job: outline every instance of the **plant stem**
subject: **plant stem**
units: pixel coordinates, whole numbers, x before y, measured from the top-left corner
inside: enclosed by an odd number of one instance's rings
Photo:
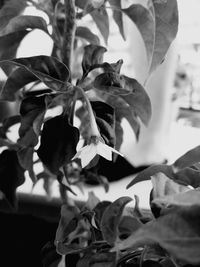
[[[62,47],[62,51],[61,51],[63,63],[68,67],[71,72],[73,53],[74,39],[76,27],[76,18],[75,5],[74,1],[76,0],[66,0],[64,1],[65,5],[65,18],[64,31]]]

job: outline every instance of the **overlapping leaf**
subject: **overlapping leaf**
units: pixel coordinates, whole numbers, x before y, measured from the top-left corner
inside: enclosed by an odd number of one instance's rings
[[[62,90],[69,78],[69,71],[65,65],[54,57],[45,56],[41,55],[43,56],[38,56],[23,58],[14,59],[2,61],[1,64],[13,64],[17,66],[21,67],[30,72],[35,76],[42,82],[48,86],[50,88],[57,91]]]
[[[39,148],[37,152],[39,157],[45,166],[54,174],[58,174],[59,168],[70,161],[76,152],[76,147],[79,140],[79,132],[77,128],[70,125],[68,121],[68,116],[60,115],[48,120],[44,125],[41,136],[41,143]]]
[[[137,80],[128,77],[124,75],[120,75],[116,73],[110,72],[111,73],[106,72],[97,76],[94,82],[94,84],[95,88],[101,90],[106,93],[108,94],[120,96],[140,118],[145,125],[147,125],[150,119],[151,115],[151,103],[149,98],[145,90],[142,86],[142,85],[137,82]]]
[[[105,211],[102,218],[101,223],[101,230],[104,238],[110,245],[114,245],[114,244],[118,238],[118,233],[119,229],[118,229],[123,211],[126,204],[133,200],[129,197],[121,197],[108,206]]]
[[[100,45],[100,41],[98,36],[91,32],[89,28],[81,26],[80,26],[76,28],[76,37],[78,37],[84,39],[90,43],[91,44],[96,45]]]
[[[25,8],[27,4],[25,0],[17,0],[19,1],[13,0],[7,0],[2,6],[0,10],[0,31],[8,24],[11,19],[17,16],[21,13],[22,13]]]
[[[29,32],[28,30],[22,30],[24,31],[20,31],[8,34],[0,37],[0,61],[15,58],[16,56],[17,50],[20,44],[23,39]],[[7,75],[9,75],[13,69],[13,65],[9,65],[7,64],[5,65],[1,65],[1,67]]]
[[[200,246],[200,215],[200,206],[193,206],[188,208],[178,208],[171,210],[166,214],[155,220],[146,224],[141,227],[128,238],[115,244],[114,250],[133,249],[140,246],[157,243],[163,248],[167,250],[173,257],[186,263],[193,264],[200,264],[200,256],[199,252]]]
[[[84,51],[82,63],[83,72],[84,74],[91,70],[91,67],[97,64],[101,64],[103,61],[103,55],[107,50],[106,48],[98,45],[88,45],[84,47]]]

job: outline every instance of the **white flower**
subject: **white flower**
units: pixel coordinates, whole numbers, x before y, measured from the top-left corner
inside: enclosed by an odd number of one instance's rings
[[[91,136],[90,143],[87,145],[81,148],[72,159],[73,160],[79,158],[80,158],[81,162],[82,168],[86,167],[97,154],[101,156],[110,161],[112,161],[112,152],[114,152],[122,156],[124,156],[123,155],[113,148],[105,144],[102,138],[97,136]]]

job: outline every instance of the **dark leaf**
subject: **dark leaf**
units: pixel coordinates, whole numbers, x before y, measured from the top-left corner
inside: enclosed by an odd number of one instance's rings
[[[133,112],[137,114],[145,125],[147,125],[151,117],[151,104],[150,99],[142,85],[136,80],[132,78],[130,78],[124,75],[120,75],[116,73],[110,72],[108,73],[104,73],[97,76],[94,82],[94,84],[95,88],[101,90],[107,94],[116,95],[120,96],[129,105],[133,111]]]
[[[58,60],[56,58],[42,55],[43,56],[36,56],[24,58],[20,58],[16,59],[2,61],[1,64],[7,63],[8,64],[13,64],[26,69],[26,70],[30,72],[34,75],[42,82],[48,86],[50,88],[57,91],[61,90],[67,84],[64,84],[68,81],[69,77],[69,71],[65,65]]]
[[[30,31],[25,30],[24,31],[20,31],[6,35],[0,37],[0,61],[5,60],[11,59],[16,57],[17,50],[22,40],[29,32]],[[12,65],[4,64],[5,65],[1,65],[1,67],[7,75],[9,75],[13,69],[13,67]]]
[[[59,263],[61,260],[61,255],[57,254],[56,252],[56,248],[54,244],[54,243],[49,241],[49,242],[43,247],[41,252],[42,258],[43,267],[57,267]]]
[[[54,174],[58,174],[59,168],[70,161],[76,152],[76,147],[79,140],[79,132],[77,128],[72,126],[68,123],[68,119],[67,116],[60,115],[62,116],[57,116],[47,121],[44,125],[41,136],[41,143],[39,148],[37,152],[39,157],[45,166]]]
[[[107,44],[109,35],[109,19],[108,14],[105,7],[101,7],[100,9],[96,9],[92,12],[89,14],[91,15],[99,30],[103,37],[106,44]]]
[[[113,18],[116,23],[118,26],[120,33],[124,40],[125,40],[124,27],[123,22],[123,18],[121,4],[121,0],[109,0],[109,2],[111,6],[111,7],[115,7],[113,9]]]
[[[37,80],[37,77],[30,72],[25,69],[19,68],[18,68],[12,72],[9,76],[1,90],[0,100],[15,101],[16,99],[16,92],[29,83]]]
[[[21,125],[19,129],[19,133],[20,139],[18,142],[19,143],[23,146],[28,146],[33,147],[37,144],[38,140],[38,134],[39,136],[38,129],[40,129],[41,128],[43,121],[46,108],[46,97],[47,96],[44,95],[37,97],[28,97],[24,99],[23,100],[20,107],[21,121]],[[40,120],[37,120],[39,116]],[[37,129],[38,130],[36,132],[35,129]]]
[[[98,203],[94,209],[95,217],[94,216],[95,222],[96,224],[99,229],[100,229],[101,220],[104,212],[105,212],[106,208],[112,203],[109,201],[102,201]]]
[[[42,17],[36,16],[28,16],[23,15],[25,16],[17,16],[12,18],[8,23],[0,32],[0,36],[6,35],[12,33],[19,31],[22,31],[28,29],[39,29],[44,31],[48,34],[47,25],[45,21]]]
[[[194,264],[200,264],[200,256],[199,252],[200,246],[200,206],[194,206],[187,208],[176,208],[170,211],[156,220],[146,224],[139,228],[139,230],[134,233],[126,239],[116,244],[115,250],[122,250],[126,249],[133,248],[144,245],[157,243],[163,248],[172,256],[177,259],[185,263]]]
[[[100,43],[99,37],[91,32],[89,28],[80,26],[76,28],[76,37],[82,38],[89,42],[91,44],[95,45],[99,45]]]
[[[26,147],[28,148],[23,148],[17,151],[17,154],[20,165],[26,170],[28,170],[29,175],[33,183],[36,183],[37,179],[37,178],[34,171],[33,166],[33,157],[34,149],[31,147]]]
[[[114,147],[115,145],[115,138],[116,140],[115,133],[115,118],[114,109],[109,105],[103,102],[97,101],[92,101],[91,104],[96,117],[96,121],[98,126],[100,130],[101,135],[106,143],[108,145]]]
[[[18,160],[16,152],[17,151],[5,150],[0,154],[0,189],[3,193],[5,197],[13,208],[17,208],[16,188],[24,183],[25,179],[24,174],[24,170],[19,163]]]
[[[123,211],[126,204],[133,200],[129,197],[121,197],[108,206],[103,214],[103,216],[101,222],[101,229],[104,239],[111,245],[113,245],[117,239],[118,237],[118,229]]]
[[[152,6],[153,14],[155,18],[155,27],[154,31],[155,33],[152,54],[151,59],[149,62],[149,73],[152,73],[155,68],[160,64],[161,64],[172,42],[175,38],[178,30],[178,12],[177,1],[175,0],[160,1],[152,0]]]
[[[84,47],[84,53],[82,63],[83,72],[84,74],[90,71],[91,67],[97,64],[101,64],[103,61],[103,55],[107,50],[106,48],[98,45],[88,45]]]
[[[119,232],[119,237],[120,239],[124,239],[128,237],[134,232],[140,228],[142,224],[136,217],[127,216],[123,216],[120,221],[118,228]]]
[[[8,24],[11,19],[21,14],[25,8],[27,4],[25,0],[17,0],[19,1],[13,0],[7,0],[2,6],[0,10],[0,31]]]
[[[88,0],[75,0],[75,5],[80,8],[83,9],[85,9],[88,2]]]

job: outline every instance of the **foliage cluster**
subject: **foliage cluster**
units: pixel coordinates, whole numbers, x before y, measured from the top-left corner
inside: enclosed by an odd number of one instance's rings
[[[177,32],[178,24],[177,0],[148,0],[144,5],[127,2],[127,6],[120,0],[37,0],[0,0],[0,66],[8,78],[1,86],[1,101],[15,101],[19,106],[19,112],[14,116],[7,117],[1,124],[0,133],[0,145],[3,151],[0,155],[0,183],[1,197],[6,198],[12,208],[17,208],[16,188],[24,183],[26,170],[35,185],[39,179],[44,179],[45,190],[49,193],[52,178],[59,182],[62,201],[61,216],[55,239],[56,250],[58,254],[77,258],[76,266],[188,266],[200,264],[200,246],[199,165],[199,147],[187,153],[173,164],[153,166],[143,171],[128,185],[129,187],[140,181],[151,179],[153,186],[150,198],[151,213],[146,215],[139,208],[139,200],[136,195],[134,208],[125,206],[133,199],[123,196],[112,203],[107,201],[101,202],[91,193],[87,202],[80,208],[68,198],[66,192],[74,193],[70,186],[75,184],[79,186],[89,180],[96,180],[108,190],[109,177],[104,177],[99,174],[99,164],[103,165],[105,160],[115,160],[123,140],[123,130],[121,123],[123,117],[127,120],[138,139],[141,122],[147,126],[151,116],[151,105],[150,100],[143,86],[134,78],[121,74],[122,59],[116,62],[104,62],[103,56],[107,49],[101,45],[101,39],[107,44],[109,36],[109,20],[114,20],[122,37],[126,38],[123,19],[126,15],[138,29],[144,41],[149,69],[148,76],[163,62],[166,53]],[[43,30],[53,41],[53,49],[50,56],[41,55],[32,57],[16,58],[16,54],[21,41],[34,29]],[[47,245],[43,250],[44,266],[57,266],[60,257],[52,257],[53,249]],[[29,5],[45,13],[48,18],[48,23],[43,17],[24,15],[24,11]],[[20,123],[17,143],[10,140],[8,134],[10,127]],[[94,33],[89,27],[77,26],[89,15],[99,31]],[[41,173],[35,173],[33,165],[40,161],[44,167]],[[60,107],[60,111],[55,115],[49,115],[48,111]],[[82,67],[81,76],[77,75],[77,66]],[[75,116],[79,118],[80,126],[75,125]],[[82,148],[77,153],[77,146],[82,144]]]

